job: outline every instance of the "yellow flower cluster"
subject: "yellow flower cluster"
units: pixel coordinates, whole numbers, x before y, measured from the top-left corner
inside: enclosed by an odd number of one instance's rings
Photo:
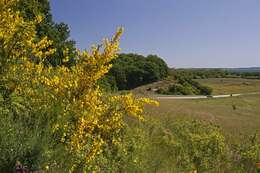
[[[64,66],[53,67],[44,65],[45,57],[55,52],[55,50],[50,48],[52,42],[46,38],[39,40],[36,39],[36,24],[42,21],[42,16],[38,16],[34,21],[25,21],[18,11],[13,10],[17,2],[16,0],[0,0],[0,38],[1,42],[0,49],[1,58],[0,61],[0,80],[11,82],[15,81],[14,92],[31,100],[34,105],[34,109],[44,110],[42,109],[51,110],[52,106],[58,104],[61,111],[56,116],[56,121],[53,125],[53,132],[57,138],[55,140],[66,146],[68,150],[73,156],[75,163],[71,169],[72,172],[83,164],[76,165],[84,160],[87,164],[94,160],[102,151],[103,146],[120,145],[120,133],[125,124],[123,119],[125,115],[129,115],[143,121],[143,106],[146,104],[153,104],[157,105],[158,103],[146,98],[135,98],[132,94],[117,96],[110,96],[103,93],[97,85],[97,80],[101,78],[111,67],[110,62],[117,57],[119,49],[119,39],[123,31],[121,27],[111,40],[105,39],[102,45],[94,46],[90,52],[86,51],[78,52],[75,66],[69,68]],[[66,49],[63,53],[66,54]]]
[[[153,100],[146,98],[144,98],[134,99],[134,97],[132,93],[129,94],[121,96],[114,96],[113,99],[116,100],[120,100],[123,106],[125,112],[130,115],[140,120],[144,120],[143,113],[143,107],[145,104],[156,105],[154,106],[159,106],[159,103]]]
[[[25,59],[31,57],[35,57],[41,59],[55,52],[55,49],[50,49],[46,50],[52,43],[52,41],[47,39],[46,37],[41,39],[40,41],[37,40],[35,28],[36,30],[36,24],[42,21],[42,16],[38,16],[34,21],[25,21],[21,16],[19,11],[11,10],[17,5],[17,0],[1,0],[0,3],[0,35],[1,45],[0,50],[1,56],[5,57],[0,59],[1,66],[7,65],[11,61],[16,61],[21,59]]]

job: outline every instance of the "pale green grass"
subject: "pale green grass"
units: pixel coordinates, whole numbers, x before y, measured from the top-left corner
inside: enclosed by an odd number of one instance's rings
[[[213,88],[213,94],[223,94],[240,93],[259,92],[260,92],[260,80],[254,79],[248,79],[230,78],[213,78],[211,79],[198,79],[197,81],[201,83],[203,85],[209,86],[209,87]]]
[[[160,120],[164,120],[168,118],[172,119],[181,117],[188,119],[198,119],[207,121],[220,126],[223,131],[228,137],[232,139],[239,138],[245,135],[249,135],[255,133],[255,132],[260,133],[260,95],[252,95],[250,96],[244,96],[216,99],[187,100],[159,100],[160,104],[160,107],[147,107],[146,110],[148,115],[159,119]],[[233,104],[237,108],[234,110]]]

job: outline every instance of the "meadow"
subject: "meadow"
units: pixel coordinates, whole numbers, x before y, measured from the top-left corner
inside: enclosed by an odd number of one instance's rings
[[[230,138],[237,138],[241,137],[241,134],[248,135],[256,132],[260,133],[260,109],[259,105],[260,101],[260,95],[253,95],[249,96],[244,96],[225,98],[216,99],[212,99],[180,100],[174,100],[168,99],[158,100],[160,103],[160,107],[147,107],[148,114],[156,118],[161,120],[169,118],[176,119],[180,118],[193,119],[198,119],[206,121],[217,125],[222,128],[226,135],[230,135]]]
[[[260,92],[260,80],[254,79],[250,79],[232,78],[210,78],[208,79],[199,79],[195,80],[202,84],[211,87],[213,90],[213,94],[222,94],[241,93]]]
[[[161,106],[157,107],[146,106],[146,117],[148,124],[156,124],[143,128],[143,131],[148,131],[148,146],[146,150],[152,150],[144,159],[157,158],[149,163],[149,166],[157,165],[154,172],[180,172],[179,165],[182,169],[185,168],[185,159],[188,159],[187,163],[191,168],[195,165],[196,170],[200,172],[225,172],[244,173],[255,172],[255,163],[259,161],[260,151],[259,139],[260,129],[260,95],[244,96],[214,99],[178,100],[168,99],[158,100]],[[179,159],[183,161],[178,162]]]

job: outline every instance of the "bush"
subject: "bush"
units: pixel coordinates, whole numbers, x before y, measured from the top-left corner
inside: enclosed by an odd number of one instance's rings
[[[243,172],[256,172],[256,163],[260,163],[260,140],[259,136],[256,135],[258,134],[254,134],[254,135],[247,137],[244,138],[239,144],[235,144],[232,148],[234,154],[233,155],[233,166],[235,171],[237,171],[239,170]]]
[[[175,173],[196,171],[201,172],[223,172],[227,166],[227,147],[225,143],[225,139],[218,127],[201,121],[189,120],[185,120],[181,119],[177,120],[168,119],[164,121],[159,121],[152,119],[142,127],[143,134],[142,141],[142,151],[138,154],[141,159],[140,161],[143,166],[141,172],[171,172]]]
[[[213,91],[213,89],[207,86],[200,86],[199,88],[201,96],[202,95],[211,95]]]
[[[114,92],[118,90],[116,83],[116,82],[113,76],[106,76],[102,77],[102,78],[98,80],[98,85],[106,92]]]
[[[42,16],[36,16],[32,21],[23,18],[20,12],[16,10],[17,0],[9,1],[0,1],[0,15],[3,19],[0,28],[0,36],[1,44],[6,45],[0,47],[0,115],[0,124],[2,128],[0,134],[1,155],[0,160],[0,168],[6,172],[11,172],[17,160],[30,169],[39,169],[46,172],[69,172],[74,173],[85,172],[125,172],[124,163],[120,164],[119,160],[123,160],[125,156],[130,154],[128,143],[124,143],[126,124],[124,120],[128,116],[137,121],[143,120],[143,108],[145,104],[156,104],[158,103],[146,98],[136,98],[132,94],[120,95],[110,95],[102,90],[97,82],[109,71],[111,61],[117,58],[119,47],[119,39],[123,31],[119,29],[112,40],[105,39],[102,45],[94,46],[90,52],[77,52],[74,66],[52,66],[47,63],[47,58],[57,51],[52,48],[52,41],[45,37],[41,39],[37,36],[36,27],[42,20]]]
[[[179,95],[188,95],[193,94],[191,89],[182,85],[178,84],[174,84],[170,86],[168,90],[170,92],[168,93]]]
[[[212,125],[198,121],[189,121],[191,122],[184,121],[176,122],[170,125],[170,129],[171,135],[168,135],[169,139],[167,142],[174,145],[169,146],[174,148],[172,150],[176,158],[180,165],[179,166],[183,171],[188,170],[196,170],[199,172],[215,172],[219,171],[223,164],[225,159],[226,149],[224,137],[221,133],[219,128],[213,125]]]
[[[166,115],[166,118],[161,118],[158,120],[152,117],[147,117],[148,121],[144,124],[134,123],[130,124],[131,131],[129,131],[132,136],[138,136],[135,145],[139,146],[135,153],[135,157],[140,159],[137,161],[144,166],[138,167],[138,172],[169,172],[173,173],[186,172],[193,172],[191,171],[214,173],[226,172],[235,173],[239,172],[243,173],[245,172],[256,173],[256,163],[259,163],[260,155],[259,138],[256,134],[249,138],[245,137],[242,142],[236,143],[229,143],[226,141],[221,129],[217,126],[207,122],[182,118],[176,119]]]
[[[1,117],[0,122],[1,129],[0,134],[0,170],[4,172],[13,172],[14,166],[17,161],[19,161],[24,164],[30,167],[30,169],[36,169],[43,168],[40,166],[45,164],[46,159],[44,155],[54,147],[54,141],[51,136],[52,132],[51,125],[51,121],[50,117],[46,117],[44,112],[33,111],[29,110],[34,108],[25,99],[14,94],[12,94],[7,98],[4,99],[0,94],[0,113]],[[48,113],[53,112],[49,110]]]
[[[161,94],[166,94],[183,95],[211,95],[212,91],[213,91],[210,87],[201,85],[201,84],[191,79],[187,78],[179,78],[176,84],[173,84],[169,86],[167,91],[160,91]]]

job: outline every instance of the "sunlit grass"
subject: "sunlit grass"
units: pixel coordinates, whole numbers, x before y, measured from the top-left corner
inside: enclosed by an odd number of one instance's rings
[[[189,100],[174,100],[168,99],[159,100],[161,106],[157,108],[147,107],[146,110],[148,114],[160,120],[166,119],[164,117],[175,119],[182,117],[189,119],[191,118],[203,120],[219,125],[223,130],[223,131],[229,138],[236,139],[245,135],[251,134],[256,132],[260,132],[260,105],[259,107],[260,99],[260,95],[255,95],[251,96],[243,96],[230,98],[216,99]]]
[[[260,80],[252,79],[246,79],[228,78],[214,78],[210,79],[198,79],[197,81],[204,85],[208,86],[212,88],[213,88],[213,94],[223,94],[240,93],[259,92],[260,92]]]

